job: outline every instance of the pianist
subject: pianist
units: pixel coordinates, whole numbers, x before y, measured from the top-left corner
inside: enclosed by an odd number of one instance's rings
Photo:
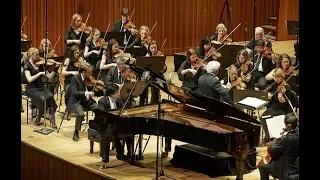
[[[71,81],[70,86],[66,92],[70,97],[66,109],[69,113],[75,112],[76,114],[75,129],[73,137],[74,142],[79,140],[79,135],[78,133],[81,128],[81,124],[84,119],[85,115],[84,114],[84,108],[88,109],[89,110],[93,110],[97,108],[97,104],[96,102],[92,97],[94,96],[94,92],[88,90],[87,86],[86,86],[84,81],[85,79],[90,77],[92,73],[92,68],[89,63],[84,62],[86,63],[81,64],[79,70],[79,74],[76,75],[72,77]]]
[[[232,102],[230,98],[230,90],[232,86],[229,82],[224,87],[220,82],[218,77],[217,76],[218,71],[219,73],[220,63],[217,61],[211,61],[207,64],[206,69],[207,73],[201,76],[200,77],[198,81],[198,86],[199,86],[195,91],[196,93],[209,97],[225,102],[232,104]]]

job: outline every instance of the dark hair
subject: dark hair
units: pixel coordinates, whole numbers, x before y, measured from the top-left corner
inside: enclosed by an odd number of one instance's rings
[[[292,113],[289,113],[285,115],[284,123],[287,125],[287,124],[291,124],[293,130],[294,129],[297,127],[298,120],[296,116]]]
[[[113,59],[114,52],[112,51],[112,47],[113,45],[118,43],[117,40],[113,39],[110,39],[107,46],[107,50],[104,52],[106,52],[105,56],[106,54],[107,59]]]
[[[105,94],[106,96],[110,96],[114,94],[118,89],[119,91],[119,86],[115,84],[110,84],[112,85],[106,86],[106,90]]]
[[[260,39],[256,41],[255,46],[266,46],[267,44],[267,42],[265,40],[261,39]]]
[[[75,62],[76,60],[74,56],[74,52],[77,51],[79,51],[79,49],[78,45],[73,45],[69,51],[68,58],[69,56],[69,62]]]
[[[150,47],[151,49],[151,45],[155,45],[153,44],[157,45],[155,40],[152,40],[149,44],[147,49],[147,53],[151,56],[152,56],[152,53]]]
[[[128,8],[123,8],[121,11],[121,15],[126,16],[130,15],[129,14],[129,12]]]
[[[201,42],[199,48],[199,56],[205,56],[204,44],[205,45],[209,44],[212,45],[209,37],[207,36],[205,37],[201,40]]]
[[[292,63],[290,56],[287,54],[281,54],[279,57],[278,63],[278,67],[283,69],[282,65],[282,61],[285,57],[286,58],[289,60],[289,67]]]

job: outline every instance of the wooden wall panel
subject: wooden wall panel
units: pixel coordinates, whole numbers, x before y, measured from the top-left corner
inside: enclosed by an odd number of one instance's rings
[[[277,40],[292,40],[296,39],[295,35],[288,35],[286,20],[299,20],[299,1],[297,0],[279,0],[279,5],[277,29]]]
[[[110,21],[112,27],[115,21],[121,18],[120,12],[123,7],[129,8],[130,12],[135,11],[132,20],[138,28],[142,25],[146,25],[151,29],[153,25],[157,22],[156,26],[150,36],[157,41],[160,47],[167,37],[167,41],[162,50],[165,55],[171,55],[176,52],[186,51],[187,48],[199,46],[202,37],[206,36],[210,36],[215,32],[215,28],[219,21],[224,5],[225,1],[221,0],[158,0],[156,1],[144,0],[52,0],[47,0],[49,5],[48,12],[48,38],[54,43],[61,34],[61,38],[56,48],[57,55],[63,55],[65,50],[64,37],[65,30],[70,26],[71,16],[75,13],[82,14],[84,22],[89,12],[91,13],[87,24],[104,32]],[[239,28],[230,36],[235,41],[240,41],[249,40],[253,34],[254,0],[229,0],[229,9],[231,17],[232,28],[228,29],[231,31],[240,23]],[[21,24],[24,17],[29,16],[23,30],[33,42],[33,46],[38,47],[40,41],[45,35],[45,1],[29,0],[22,0],[21,9]],[[264,25],[268,17],[274,13],[274,8],[271,7],[274,1],[256,0],[257,4],[256,9],[256,26]],[[222,15],[221,22],[228,26],[227,15],[227,7],[226,5]],[[245,33],[246,21],[248,30],[247,34]]]
[[[64,55],[65,49],[66,47],[64,43],[64,35],[71,22],[71,17],[76,11],[76,6],[77,0],[47,0],[48,4],[47,12],[48,14],[47,20],[48,26],[48,38],[54,46],[59,36],[61,36],[59,41],[55,49],[58,55]],[[21,24],[22,24],[24,17],[28,17],[22,30],[28,35],[28,40],[32,40],[32,46],[38,48],[41,40],[45,38],[46,28],[46,1],[30,0],[21,0]]]

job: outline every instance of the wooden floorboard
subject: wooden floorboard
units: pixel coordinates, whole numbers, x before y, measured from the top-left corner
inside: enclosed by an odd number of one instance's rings
[[[149,168],[142,168],[130,165],[128,163],[117,160],[115,156],[115,152],[112,151],[110,157],[110,164],[114,167],[100,171],[99,164],[101,159],[99,155],[99,144],[95,143],[93,155],[89,153],[89,141],[87,137],[87,131],[80,131],[80,141],[76,142],[72,141],[72,137],[74,129],[75,117],[72,117],[71,121],[64,120],[60,133],[54,132],[48,135],[44,135],[32,131],[38,129],[45,127],[43,125],[39,126],[34,126],[31,121],[31,111],[29,107],[29,124],[27,124],[26,111],[26,99],[23,99],[23,104],[25,112],[21,114],[21,138],[22,142],[26,143],[47,153],[79,166],[86,168],[96,173],[109,177],[117,179],[136,180],[149,180],[155,178],[155,166],[157,145],[155,136],[151,136],[149,143],[145,151],[145,159],[141,162]],[[172,176],[176,179],[205,179],[220,180],[235,179],[235,176],[224,176],[222,177],[210,178],[206,175],[192,171],[177,167],[173,167],[168,161],[172,158],[174,151],[170,153],[168,158],[163,161],[165,165],[164,170],[166,175]],[[273,41],[273,48],[276,53],[286,53],[293,57],[294,51],[293,45],[295,41]],[[181,84],[174,71],[173,56],[168,56],[167,59],[168,70],[165,76],[168,76],[170,72],[173,72],[172,80],[174,84],[180,86]],[[243,179],[250,180],[260,180],[258,169],[254,171],[245,175]],[[258,154],[257,159],[257,163],[266,153],[266,147],[257,147]],[[59,127],[62,117],[62,113],[56,113],[56,122]],[[175,145],[186,144],[183,142],[173,140],[173,151]],[[64,100],[62,100],[61,112],[65,110]],[[89,114],[89,119],[93,119],[91,111]],[[167,98],[166,94],[162,93],[162,98]],[[56,102],[59,105],[60,98]],[[148,137],[148,135],[144,135],[144,139]],[[49,126],[49,122],[48,120],[46,125]],[[40,123],[44,123],[43,119]],[[164,179],[171,179],[169,178],[161,178]]]

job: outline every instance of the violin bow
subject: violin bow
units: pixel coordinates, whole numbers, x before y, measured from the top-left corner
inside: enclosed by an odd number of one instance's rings
[[[148,37],[151,33],[157,24],[157,22],[155,22],[154,26],[152,28],[149,32],[147,36]],[[139,47],[142,48],[143,44]]]
[[[251,73],[258,68],[256,67],[255,67],[248,73],[247,74],[247,75]],[[248,61],[251,62],[255,56],[256,56],[260,53],[258,53]],[[258,59],[257,63],[258,62],[261,61],[262,58]]]
[[[89,19],[90,13],[91,12],[89,12],[85,22],[86,25],[88,20]],[[82,36],[84,31],[84,29],[83,27],[79,40],[81,41]]]
[[[166,42],[167,38],[166,38],[162,44],[161,48],[159,49],[160,53],[161,51],[164,46]]]
[[[285,81],[286,82],[295,74],[291,74]],[[290,73],[297,67],[300,65],[298,64],[290,71],[288,72]],[[272,96],[276,94],[280,89],[279,87],[272,95]]]
[[[204,59],[200,62],[202,64],[205,60],[211,56],[212,55],[209,55],[207,54]],[[227,44],[223,44],[223,45],[219,47],[219,48],[215,50],[215,52],[219,52],[217,51],[219,50]],[[213,45],[208,52],[210,52],[214,47]],[[198,70],[200,67],[200,66],[196,69],[194,70]]]
[[[60,39],[60,34],[55,44],[51,50],[51,51],[54,50],[57,44]]]
[[[240,22],[226,37],[221,41],[223,42],[237,29],[241,24]]]
[[[286,99],[287,99],[290,106],[296,118],[299,119],[297,114],[296,113],[290,100],[287,96],[288,95],[284,94]]]
[[[103,38],[105,41],[105,38],[108,32],[109,27],[111,23],[110,21],[107,27],[106,31]],[[101,44],[99,51],[101,51],[102,46]]]
[[[129,16],[129,20],[131,20],[133,16],[133,15],[135,12],[135,7],[130,17]]]
[[[93,87],[93,92],[95,88],[98,80],[101,73],[101,70],[103,69],[100,69],[96,79],[95,83]]]
[[[23,21],[21,28],[21,31],[23,27],[27,18],[27,16],[26,16]]]

